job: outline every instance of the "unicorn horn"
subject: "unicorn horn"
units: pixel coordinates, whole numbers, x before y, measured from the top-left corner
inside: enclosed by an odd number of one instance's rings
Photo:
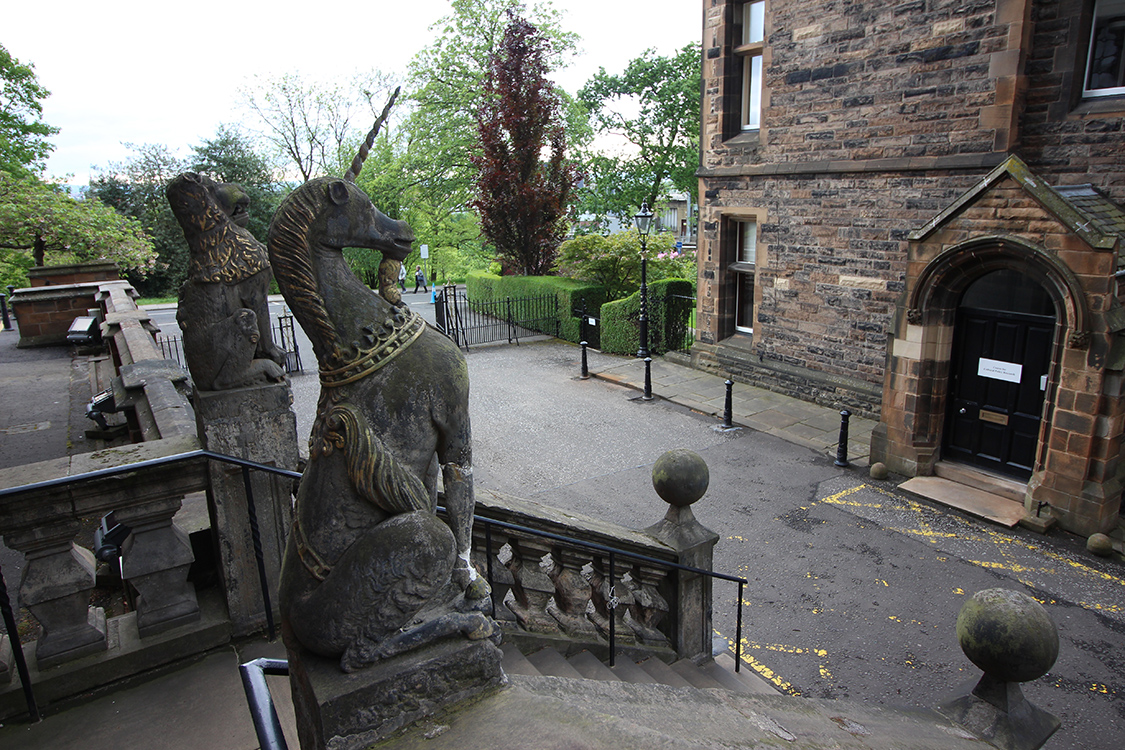
[[[361,145],[358,153],[354,158],[350,167],[343,177],[345,181],[354,182],[360,171],[380,128],[384,123],[400,92],[400,87],[396,87],[380,115],[365,140]]]

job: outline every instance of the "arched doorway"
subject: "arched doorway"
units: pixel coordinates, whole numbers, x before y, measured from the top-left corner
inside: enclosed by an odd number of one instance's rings
[[[1050,293],[1038,281],[1012,269],[1000,269],[984,274],[966,288],[957,307],[950,364],[949,396],[943,433],[942,458],[962,462],[1025,480],[1029,478],[1035,465],[1044,397],[1048,383],[1058,311]]]

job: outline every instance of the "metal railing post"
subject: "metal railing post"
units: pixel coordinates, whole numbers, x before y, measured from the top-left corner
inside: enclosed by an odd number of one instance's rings
[[[615,631],[616,610],[618,602],[615,592],[614,577],[615,560],[614,553],[610,552],[608,556],[608,596],[606,604],[609,615],[609,640],[610,656],[609,665],[612,669],[615,665],[616,646]]]
[[[2,317],[2,322],[4,330],[8,330],[11,329],[11,324],[9,316],[7,301],[7,295],[0,293],[0,317]]]
[[[838,467],[846,467],[849,465],[847,460],[848,448],[848,437],[850,413],[847,409],[840,411],[841,421],[836,458],[834,464]]]
[[[251,482],[249,466],[242,466],[242,472],[247,500],[247,508],[255,557],[257,566],[268,631],[268,639],[272,642],[275,638],[275,628],[262,547]]]
[[[742,611],[742,604],[744,581],[738,581],[736,632],[735,653],[735,671],[740,672],[741,656]]]
[[[277,713],[265,679],[265,675],[289,676],[288,660],[260,658],[238,666],[240,674],[255,730],[261,750],[289,750],[287,746]]]
[[[34,694],[18,631],[5,582],[0,569],[0,610],[8,636],[10,646],[13,652],[26,703],[31,720],[37,724],[41,719]]]
[[[492,546],[492,527],[491,523],[485,522],[486,558],[486,569],[487,581],[489,586],[491,610],[491,616],[495,619],[496,612],[495,595],[493,587],[494,576],[493,571]]]

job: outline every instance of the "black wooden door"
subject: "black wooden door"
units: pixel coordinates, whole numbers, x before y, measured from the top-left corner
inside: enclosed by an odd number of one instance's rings
[[[1055,324],[1054,317],[968,308],[959,308],[954,340],[949,405],[944,433],[943,458],[966,462],[1019,478],[1029,478],[1034,463]]]

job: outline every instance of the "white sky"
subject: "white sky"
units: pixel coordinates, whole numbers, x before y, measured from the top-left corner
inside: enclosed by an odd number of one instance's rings
[[[44,103],[44,122],[62,129],[51,141],[56,147],[48,163],[49,176],[73,175],[70,182],[86,185],[94,167],[128,159],[131,153],[121,144],[165,144],[182,157],[203,139],[213,136],[219,124],[240,121],[237,92],[255,73],[268,76],[294,71],[315,79],[373,69],[403,75],[412,56],[431,41],[430,25],[451,12],[446,0],[260,2],[200,0],[171,3],[136,0],[57,0],[51,3],[12,0],[0,14],[0,41],[22,64],[33,63],[39,80],[52,94]],[[555,7],[564,11],[564,26],[581,37],[580,54],[570,67],[554,74],[555,81],[572,94],[601,67],[619,74],[629,61],[651,46],[664,56],[701,37],[703,3],[694,0],[653,3],[642,0],[555,0]]]

